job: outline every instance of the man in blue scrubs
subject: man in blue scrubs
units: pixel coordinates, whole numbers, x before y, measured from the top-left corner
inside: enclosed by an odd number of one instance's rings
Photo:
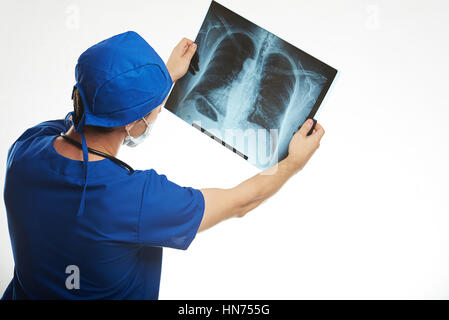
[[[79,58],[75,70],[76,82],[73,92],[74,110],[63,119],[43,122],[25,131],[13,144],[8,152],[4,197],[15,264],[13,279],[3,295],[3,299],[158,299],[163,247],[187,249],[197,233],[231,217],[241,217],[272,195],[292,176],[302,169],[319,145],[324,130],[318,123],[311,135],[306,136],[313,124],[308,120],[293,137],[290,144],[288,157],[279,163],[275,170],[262,172],[230,189],[213,188],[199,189],[179,186],[154,170],[135,170],[115,157],[121,145],[136,146],[146,138],[164,103],[173,83],[186,73],[197,45],[186,37],[175,47],[166,65],[144,38],[135,32],[129,31],[104,40],[86,50]]]

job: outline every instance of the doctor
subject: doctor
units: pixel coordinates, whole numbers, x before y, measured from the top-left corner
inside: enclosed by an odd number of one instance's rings
[[[116,158],[121,144],[135,147],[147,137],[161,109],[173,83],[186,73],[197,44],[185,38],[175,47],[166,65],[149,44],[137,32],[129,31],[102,41],[86,50],[79,58],[75,71],[76,82],[73,92],[74,111],[69,113],[64,120],[45,121],[27,130],[13,143],[8,152],[4,196],[15,265],[13,277],[2,299],[158,299],[163,247],[187,249],[197,233],[231,217],[242,217],[276,192],[289,178],[302,169],[317,148],[324,133],[323,129],[318,123],[310,136],[311,120],[307,121],[290,141],[288,157],[281,161],[275,171],[258,174],[231,189],[210,188],[200,189],[179,186],[154,170],[137,170]]]

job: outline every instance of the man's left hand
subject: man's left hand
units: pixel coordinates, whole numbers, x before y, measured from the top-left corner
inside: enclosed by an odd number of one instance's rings
[[[168,70],[171,76],[173,83],[185,75],[189,67],[192,58],[198,46],[191,40],[184,37],[176,46],[173,50],[166,64]]]

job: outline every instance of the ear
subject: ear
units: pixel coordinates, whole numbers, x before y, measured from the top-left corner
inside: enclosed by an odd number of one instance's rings
[[[127,133],[133,128],[137,121],[137,120],[124,126],[125,130]]]

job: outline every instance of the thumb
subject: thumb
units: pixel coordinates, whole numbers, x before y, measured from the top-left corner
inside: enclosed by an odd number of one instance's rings
[[[312,134],[317,138],[315,139],[321,140],[321,139],[323,136],[325,132],[324,128],[318,123],[317,124],[315,128],[316,131]]]
[[[308,132],[309,132],[313,124],[313,120],[311,119],[307,119],[304,123],[300,128],[299,131],[302,136],[306,137]]]
[[[189,60],[189,62],[192,58],[197,48],[197,47],[196,43],[192,43],[189,47],[185,55],[185,58]]]

